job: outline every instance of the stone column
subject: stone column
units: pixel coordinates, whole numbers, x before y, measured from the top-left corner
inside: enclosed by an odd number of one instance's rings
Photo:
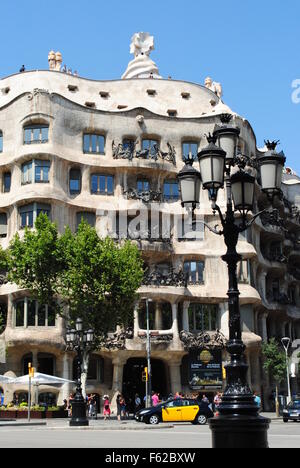
[[[183,330],[187,332],[189,332],[189,310],[190,302],[185,301],[183,304]]]
[[[162,310],[162,306],[160,303],[156,302],[155,315],[155,330],[162,330],[163,328]]]
[[[138,338],[140,328],[139,325],[139,304],[138,302],[135,306],[134,311],[134,338]]]
[[[38,405],[38,386],[34,386],[34,385],[32,386],[31,397],[32,405]],[[32,361],[32,366],[35,370],[35,373],[38,372],[38,350],[33,350],[32,353],[33,358]]]
[[[260,316],[261,325],[262,335],[262,339],[265,344],[268,340],[267,322],[267,319],[269,314],[267,311]]]
[[[84,166],[82,170],[82,193],[89,194],[90,194],[90,167],[88,166]]]
[[[72,368],[72,357],[66,352],[65,352],[62,359],[62,378],[63,378],[67,380],[72,380],[71,370]],[[63,404],[63,400],[68,399],[72,389],[73,385],[74,384],[68,383],[67,383],[63,385],[59,394],[58,405],[62,405]]]
[[[260,357],[258,351],[253,350],[250,355],[250,359],[252,372],[251,371],[253,389],[259,393],[261,392],[261,374],[260,361]]]
[[[172,358],[172,359],[169,364],[170,377],[171,389],[172,394],[175,395],[176,392],[181,392],[182,390],[181,377],[181,366],[182,358],[180,359]]]
[[[8,304],[7,321],[7,326],[8,328],[12,328],[14,325],[14,315],[13,300],[13,296],[14,295],[10,294],[8,296]]]
[[[225,336],[229,336],[229,310],[228,303],[223,303],[219,305],[220,323],[220,330]]]
[[[120,356],[115,356],[112,361],[113,367],[113,371],[112,392],[112,408],[115,412],[117,407],[116,402],[117,394],[122,393],[123,381],[123,374],[124,366],[128,359]]]
[[[174,303],[176,304],[172,304],[172,324],[173,322],[172,328],[173,336],[173,340],[179,340],[179,335],[178,316],[178,304]]]

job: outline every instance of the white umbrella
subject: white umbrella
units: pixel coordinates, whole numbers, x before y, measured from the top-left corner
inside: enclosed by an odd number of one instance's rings
[[[14,379],[13,378],[1,375],[0,376],[0,383],[9,384],[9,383],[13,383]]]
[[[74,383],[74,381],[72,381],[65,379],[40,373],[35,373],[34,377],[32,378],[31,379],[31,384],[36,386],[41,385],[62,385],[68,383]],[[15,379],[8,383],[19,384],[29,384],[29,375],[26,375]]]

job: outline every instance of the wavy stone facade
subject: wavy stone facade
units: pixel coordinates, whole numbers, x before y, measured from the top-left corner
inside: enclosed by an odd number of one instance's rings
[[[152,346],[153,368],[153,387],[164,395],[178,391],[190,392],[188,380],[188,341],[186,332],[196,334],[209,332],[208,345],[223,346],[218,336],[228,336],[227,271],[221,257],[225,252],[224,240],[204,228],[198,240],[187,240],[177,236],[178,226],[176,219],[183,213],[174,182],[183,165],[183,153],[187,147],[202,149],[206,144],[205,135],[213,131],[221,113],[228,110],[215,93],[200,85],[170,80],[139,79],[101,82],[89,80],[54,71],[33,71],[9,77],[0,81],[0,129],[2,133],[3,150],[0,156],[0,172],[2,192],[0,196],[1,244],[5,249],[16,232],[22,232],[23,225],[31,225],[38,212],[46,211],[62,232],[67,224],[74,230],[79,220],[84,217],[94,224],[100,235],[111,234],[109,214],[129,211],[129,215],[145,211],[150,204],[157,213],[169,213],[171,238],[163,238],[161,229],[157,239],[137,234],[136,242],[142,252],[148,271],[144,286],[139,291],[141,300],[134,310],[132,334],[118,330],[108,341],[107,348],[95,353],[91,363],[87,391],[114,397],[118,391],[140,391],[141,372],[146,354],[145,327],[145,298],[151,299],[151,323],[154,333]],[[300,338],[299,286],[300,282],[300,231],[299,218],[293,205],[300,205],[300,178],[286,176],[283,187],[287,201],[278,207],[283,224],[269,217],[257,220],[246,237],[241,237],[238,248],[244,259],[240,267],[240,285],[243,328],[249,366],[249,377],[255,390],[262,393],[267,407],[272,387],[270,380],[262,377],[261,362],[261,342],[273,336]],[[65,351],[65,324],[61,318],[54,320],[49,310],[33,304],[27,294],[11,284],[3,284],[0,289],[0,300],[8,309],[7,327],[1,338],[6,350],[7,362],[1,365],[2,373],[19,376],[25,372],[28,361],[41,371],[72,379],[74,354]],[[241,128],[240,151],[253,158],[259,155],[253,130],[247,121],[235,114],[235,123]],[[207,192],[202,191],[198,215],[214,228],[218,221],[212,212]],[[60,403],[72,390],[68,384],[60,389],[48,387],[38,389],[40,394],[54,393]],[[6,386],[4,390],[6,403],[12,400],[14,391],[21,393],[28,389]],[[218,200],[224,211],[226,206],[225,193],[221,192]],[[257,210],[264,201],[257,186]],[[150,154],[144,148],[152,147]]]

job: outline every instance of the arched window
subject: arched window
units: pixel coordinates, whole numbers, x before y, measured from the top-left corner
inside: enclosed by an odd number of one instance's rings
[[[114,177],[110,175],[93,174],[91,177],[91,194],[108,195],[113,195],[114,193]]]
[[[51,307],[47,305],[39,305],[37,301],[31,299],[26,297],[26,298],[18,301],[14,303],[15,317],[15,327],[56,327],[56,311]]]
[[[148,153],[148,158],[153,157],[155,157],[157,154],[158,149],[159,151],[159,142],[158,140],[150,139],[143,139],[142,144],[142,151],[147,151]]]
[[[205,263],[202,261],[188,261],[184,263],[184,271],[189,284],[196,285],[200,285],[204,283],[204,273]]]
[[[24,144],[30,145],[31,144],[43,144],[48,142],[49,129],[49,125],[45,124],[37,124],[35,125],[29,125],[24,127]]]
[[[51,206],[47,204],[36,203],[32,203],[28,205],[25,205],[19,208],[20,220],[20,228],[22,229],[26,227],[30,227],[30,228],[34,227],[35,222],[37,218],[41,213],[46,214],[50,219],[51,207]]]
[[[70,170],[69,183],[69,187],[70,193],[71,195],[75,195],[80,194],[81,190],[81,173],[80,169],[72,169]]]
[[[90,381],[96,381],[100,383],[104,383],[104,359],[101,357],[96,355],[92,355],[89,360],[89,364],[87,380]],[[77,359],[74,359],[73,364],[73,380],[77,380]]]
[[[7,236],[7,224],[8,226],[7,218],[7,214],[5,213],[0,213],[0,238],[6,238]]]
[[[86,133],[83,137],[83,149],[84,153],[97,154],[104,155],[105,153],[105,138],[103,135]]]
[[[29,369],[28,365],[33,363],[33,357],[32,353],[27,353],[29,354],[24,355],[22,359],[22,374],[24,375],[28,375],[29,371]]]
[[[218,329],[218,306],[211,304],[204,304],[192,303],[189,308],[189,327],[191,332],[199,332],[214,331]]]
[[[50,161],[42,160],[34,160],[27,162],[22,165],[22,185],[34,183],[49,183]]]
[[[78,212],[76,215],[76,228],[77,230],[82,221],[84,221],[91,226],[94,227],[96,222],[96,217],[95,213],[91,212]]]
[[[51,407],[55,407],[57,404],[57,395],[54,393],[47,392],[39,394],[38,401],[39,405],[43,405]]]
[[[192,158],[193,160],[197,160],[198,154],[198,143],[191,141],[187,141],[182,143],[182,154],[183,160]]]
[[[43,353],[39,353],[38,356],[38,367],[37,372],[53,376],[55,375],[55,369],[56,359],[54,355]]]
[[[3,192],[5,193],[9,193],[11,188],[11,172],[5,172],[3,175]]]
[[[169,201],[177,201],[179,198],[179,188],[178,181],[176,180],[166,180],[164,183],[164,200]]]

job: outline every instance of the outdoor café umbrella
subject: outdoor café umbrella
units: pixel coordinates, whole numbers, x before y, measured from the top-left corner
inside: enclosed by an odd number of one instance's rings
[[[31,385],[35,386],[37,390],[40,385],[62,385],[68,383],[75,383],[69,380],[60,378],[58,377],[40,373],[35,373],[33,378],[29,376],[31,375],[26,375],[12,380],[10,383],[22,385],[28,385],[29,404],[28,413],[28,421],[30,421],[30,409],[31,403],[30,405],[31,400],[30,396],[31,392]]]
[[[1,375],[0,376],[0,383],[6,384],[13,383],[14,379],[13,378]]]
[[[31,384],[36,386],[43,385],[62,385],[68,383],[74,383],[74,381],[69,380],[61,378],[55,376],[51,376],[46,374],[39,373],[35,373],[33,378],[32,376],[31,379]],[[13,379],[8,383],[19,384],[23,384],[28,385],[29,383],[30,375],[27,375]]]

